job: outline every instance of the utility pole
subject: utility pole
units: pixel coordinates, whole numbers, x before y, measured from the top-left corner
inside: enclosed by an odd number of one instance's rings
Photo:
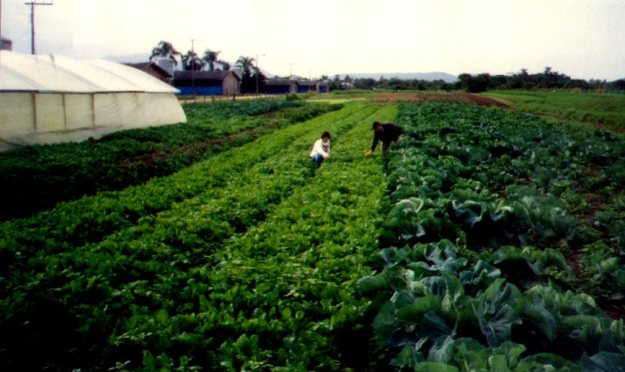
[[[259,93],[258,76],[260,71],[259,64],[259,57],[261,56],[265,56],[265,54],[257,54],[256,57],[256,93],[257,97]]]
[[[190,39],[190,40],[192,44],[192,54],[196,54],[194,52],[194,42],[197,41],[203,41],[203,39]]]
[[[195,103],[196,97],[195,86],[194,82],[195,68],[195,61],[192,59],[195,58],[194,47],[194,42],[197,41],[202,41],[202,39],[190,39],[192,44],[191,66],[192,84],[192,90],[194,103]]]
[[[35,16],[35,6],[38,5],[53,5],[53,3],[39,3],[32,1],[30,2],[23,3],[31,7],[31,54],[35,56],[35,28],[34,24]]]

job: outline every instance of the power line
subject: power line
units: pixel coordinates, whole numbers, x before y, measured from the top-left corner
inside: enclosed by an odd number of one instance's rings
[[[39,3],[32,1],[33,2],[29,2],[23,3],[26,5],[31,7],[31,54],[35,55],[35,25],[34,27],[35,21],[34,23],[35,15],[35,6],[38,5],[53,5],[53,3]]]

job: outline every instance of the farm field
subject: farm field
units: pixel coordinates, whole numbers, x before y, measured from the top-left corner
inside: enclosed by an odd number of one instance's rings
[[[621,94],[609,94],[562,92],[533,92],[498,91],[482,93],[482,96],[493,98],[519,111],[551,117],[562,120],[583,122],[622,133],[625,129],[625,96]]]
[[[50,208],[60,202],[78,199],[85,195],[92,195],[98,192],[120,190],[129,186],[140,184],[154,177],[163,177],[220,152],[242,145],[270,132],[339,108],[339,105],[315,104],[306,104],[302,102],[269,100],[256,102],[221,102],[210,104],[187,105],[185,109],[189,123],[142,129],[128,130],[107,135],[97,140],[88,140],[84,142],[25,147],[0,154],[0,181],[5,191],[0,197],[3,207],[0,211],[0,220],[22,217]]]
[[[261,116],[248,115],[245,110],[260,110],[261,101],[222,107],[216,113],[197,105],[186,114],[195,121],[233,129],[208,140],[221,142],[240,132],[263,130],[251,138],[208,153],[167,173],[63,202],[23,218],[10,218],[0,224],[0,365],[3,370],[317,370],[613,370],[625,364],[625,261],[625,255],[624,136],[601,128],[555,121],[513,111],[485,97],[466,95],[411,96],[386,94],[369,96],[335,106],[302,102],[293,106],[268,108]],[[362,156],[371,146],[373,120],[397,122],[406,131],[387,159]],[[316,169],[308,157],[311,145],[325,129],[332,133],[332,157]],[[140,145],[142,131],[127,134]],[[297,119],[281,119],[285,109]],[[183,139],[173,148],[186,148]],[[123,156],[110,163],[124,163]]]

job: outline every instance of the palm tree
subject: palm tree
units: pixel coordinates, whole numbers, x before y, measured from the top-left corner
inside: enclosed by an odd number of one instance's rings
[[[215,69],[215,64],[218,63],[218,56],[220,52],[221,51],[213,51],[209,49],[208,49],[204,52],[204,57],[203,55],[202,59],[206,64],[208,66],[208,70],[210,71],[214,71]]]
[[[178,63],[178,59],[177,61],[176,56],[182,56],[180,52],[179,52],[173,47],[172,43],[165,41],[160,41],[157,47],[153,48],[152,53],[150,57],[150,62],[159,57],[171,59],[176,66]]]
[[[244,78],[251,78],[252,74],[252,70],[255,70],[256,68],[254,65],[255,59],[250,57],[248,57],[240,56],[235,65],[240,68],[242,69]]]
[[[231,67],[231,66],[228,62],[221,60],[220,60],[216,62],[221,65],[221,69],[224,71],[229,71]]]
[[[216,64],[220,66],[221,70],[226,71],[230,70],[230,64],[225,61],[217,59],[220,51],[214,51],[207,49],[204,53],[202,60],[208,68],[209,71],[216,71]]]
[[[184,69],[186,71],[197,71],[202,70],[205,62],[193,51],[189,50],[182,58]]]
[[[254,65],[255,59],[253,58],[241,56],[236,62],[237,67],[241,68],[242,72],[242,76],[241,87],[242,93],[251,93],[255,91],[255,81],[252,77],[252,70],[256,71],[257,70]]]

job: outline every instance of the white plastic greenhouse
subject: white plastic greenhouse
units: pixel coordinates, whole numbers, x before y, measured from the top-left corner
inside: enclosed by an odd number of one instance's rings
[[[2,50],[0,54],[0,151],[23,145],[77,141],[124,129],[146,127],[186,122],[186,116],[175,94],[179,91],[150,75],[135,68],[104,60],[82,60],[61,56],[28,55]]]

